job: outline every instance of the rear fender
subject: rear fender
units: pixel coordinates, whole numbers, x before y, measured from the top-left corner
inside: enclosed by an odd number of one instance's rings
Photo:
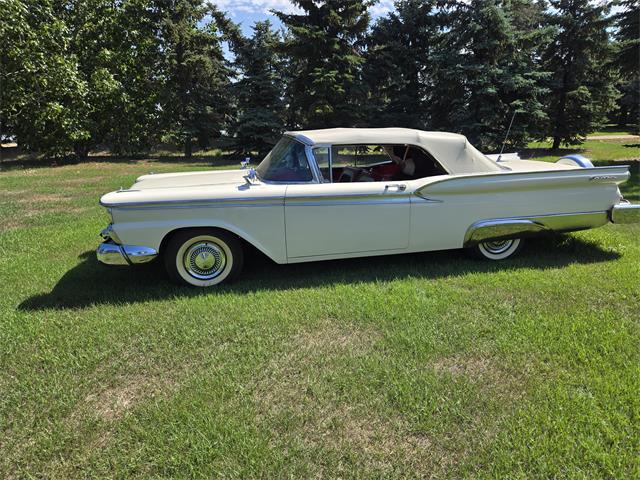
[[[541,191],[570,188],[585,188],[585,192],[601,185],[607,185],[616,187],[630,178],[629,168],[626,164],[620,166],[611,166],[549,171],[519,172],[506,172],[486,174],[453,176],[444,178],[440,178],[419,187],[415,190],[415,194],[423,199],[445,201],[450,195],[488,194],[533,191],[539,190]]]

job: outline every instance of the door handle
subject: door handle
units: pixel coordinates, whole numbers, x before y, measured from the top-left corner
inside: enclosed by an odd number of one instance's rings
[[[385,185],[384,191],[385,193],[389,191],[394,190],[398,192],[402,192],[406,190],[407,186],[404,184],[387,184],[389,185]]]

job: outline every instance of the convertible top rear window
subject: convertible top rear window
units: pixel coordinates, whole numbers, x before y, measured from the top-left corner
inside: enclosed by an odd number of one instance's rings
[[[285,136],[280,140],[258,166],[256,171],[260,179],[264,181],[283,182],[309,182],[313,180],[313,175],[306,156],[305,150],[305,146],[289,137]]]

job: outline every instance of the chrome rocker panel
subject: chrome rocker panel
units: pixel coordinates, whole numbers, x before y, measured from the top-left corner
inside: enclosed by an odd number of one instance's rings
[[[469,247],[483,242],[501,240],[513,238],[537,236],[552,233],[561,233],[595,228],[605,225],[609,220],[609,212],[592,212],[565,214],[558,214],[528,217],[501,218],[478,221],[470,226],[465,234],[464,246]]]
[[[158,254],[156,250],[146,246],[124,245],[115,244],[112,240],[108,240],[99,245],[96,252],[98,261],[108,265],[127,265],[147,263],[156,258]]]

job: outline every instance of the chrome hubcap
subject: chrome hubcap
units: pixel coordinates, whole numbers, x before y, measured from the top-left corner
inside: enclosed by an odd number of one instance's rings
[[[198,279],[207,280],[217,277],[224,269],[227,262],[227,258],[223,248],[217,244],[211,241],[200,241],[190,246],[185,253],[183,260],[184,267],[190,275]]]
[[[513,240],[503,240],[499,241],[487,242],[483,243],[484,248],[489,252],[493,254],[498,254],[503,253],[511,247]]]

